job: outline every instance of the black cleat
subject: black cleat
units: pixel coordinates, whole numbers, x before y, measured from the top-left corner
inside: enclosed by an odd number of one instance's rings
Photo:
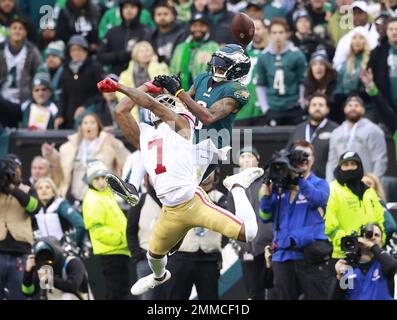
[[[138,203],[139,199],[139,195],[136,189],[133,185],[126,182],[121,179],[115,175],[113,174],[107,174],[105,178],[105,179],[107,183],[114,193],[121,197],[123,199],[132,206],[134,206]]]

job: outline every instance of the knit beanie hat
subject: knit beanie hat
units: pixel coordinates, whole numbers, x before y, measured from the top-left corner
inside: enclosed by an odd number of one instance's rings
[[[98,177],[102,177],[106,176],[109,172],[107,168],[102,161],[98,160],[93,160],[89,162],[88,161],[86,176],[88,184],[92,184],[93,180]]]
[[[33,79],[33,88],[40,85],[43,85],[50,89],[52,89],[51,86],[51,82],[50,75],[46,72],[40,72],[36,73]]]
[[[46,50],[46,54],[47,56],[50,55],[59,57],[62,59],[64,59],[64,55],[65,45],[63,41],[61,40],[57,40],[59,41],[54,41],[49,44]]]

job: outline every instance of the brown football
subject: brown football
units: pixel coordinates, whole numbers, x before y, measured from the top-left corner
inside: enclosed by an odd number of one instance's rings
[[[237,43],[244,47],[245,48],[252,40],[254,36],[255,30],[255,28],[253,20],[247,15],[243,13],[236,13],[232,20],[231,27],[231,31],[235,38]]]

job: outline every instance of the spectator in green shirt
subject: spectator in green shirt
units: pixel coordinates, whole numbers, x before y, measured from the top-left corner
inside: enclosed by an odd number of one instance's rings
[[[175,49],[170,64],[170,74],[177,74],[181,73],[182,86],[184,90],[188,91],[193,83],[193,79],[201,73],[205,72],[209,68],[207,64],[211,58],[212,54],[220,47],[215,41],[209,40],[209,21],[203,14],[196,14],[190,22],[190,34],[186,41],[179,44]]]
[[[301,123],[304,119],[303,101],[303,94],[304,90],[303,83],[307,66],[306,59],[303,53],[288,40],[289,29],[286,20],[281,18],[274,18],[269,27],[270,33],[270,43],[265,52],[258,58],[257,69],[258,78],[256,91],[262,110],[267,113],[267,123],[272,126],[283,125],[293,125]]]

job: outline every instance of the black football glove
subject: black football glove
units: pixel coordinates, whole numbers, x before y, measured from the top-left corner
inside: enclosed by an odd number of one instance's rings
[[[181,84],[180,78],[177,76],[166,76],[162,75],[164,76],[159,76],[155,78],[153,83],[156,85],[159,84],[159,86],[164,88],[171,94],[175,96],[176,95],[183,91]]]
[[[161,81],[164,76],[165,78],[165,75],[160,75],[156,76],[152,82],[152,84],[158,87],[162,88]]]

